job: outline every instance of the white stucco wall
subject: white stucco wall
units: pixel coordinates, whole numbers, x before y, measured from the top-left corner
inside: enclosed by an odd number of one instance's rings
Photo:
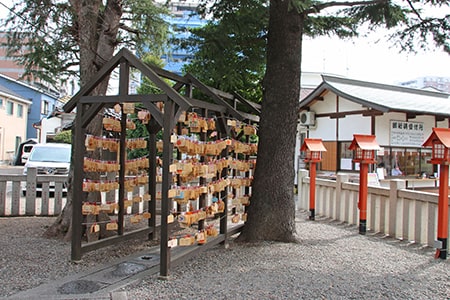
[[[375,125],[375,131],[376,139],[379,145],[384,146],[388,146],[390,142],[390,121],[393,120],[397,120],[404,121],[405,119],[405,114],[403,113],[388,113],[381,116],[377,116],[376,118]]]
[[[359,110],[363,109],[363,107],[361,105],[341,97],[339,97],[339,112],[343,112]]]
[[[363,117],[360,115],[350,115],[344,118],[339,119],[339,141],[353,141],[353,134],[371,134],[371,117]]]
[[[41,120],[41,124],[40,141],[42,143],[46,143],[48,134],[55,134],[55,129],[61,127],[61,119],[58,117],[53,117],[51,118],[45,118]]]
[[[316,121],[316,125],[313,127],[309,129],[309,134],[308,132],[307,137],[312,138],[319,138],[323,140],[324,141],[335,140],[336,135],[335,132],[335,124],[336,120],[335,119],[325,118],[317,118]]]
[[[421,123],[424,129],[423,132],[423,142],[431,134],[433,126],[435,128],[435,120],[434,116],[425,115],[410,119],[406,121],[406,115],[403,113],[385,113],[384,115],[376,117],[375,128],[375,133],[378,143],[382,146],[387,146],[391,145],[391,140],[390,131],[391,121],[403,121],[417,123]],[[439,122],[438,127],[446,127],[447,121]]]

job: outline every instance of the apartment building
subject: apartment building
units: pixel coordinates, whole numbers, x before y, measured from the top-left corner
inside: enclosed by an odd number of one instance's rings
[[[22,142],[26,140],[27,124],[28,114],[29,108],[32,102],[12,91],[6,87],[0,84],[0,162],[11,162],[13,159],[17,149]]]

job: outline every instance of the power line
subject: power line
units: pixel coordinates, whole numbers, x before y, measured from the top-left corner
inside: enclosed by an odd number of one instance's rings
[[[47,34],[41,29],[37,28],[37,26],[29,21],[25,18],[17,13],[16,12],[14,9],[6,5],[2,2],[0,0],[0,5],[4,7],[12,14],[19,18],[24,22],[30,25],[30,26],[44,34]]]

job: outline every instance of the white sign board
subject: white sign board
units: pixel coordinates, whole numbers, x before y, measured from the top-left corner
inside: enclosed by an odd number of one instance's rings
[[[368,186],[380,186],[379,180],[377,174],[378,173],[368,173]]]
[[[345,158],[341,158],[341,169],[344,170],[352,170],[352,159]]]
[[[424,140],[424,126],[423,122],[418,122],[402,121],[390,120],[390,146],[404,146],[421,147]]]

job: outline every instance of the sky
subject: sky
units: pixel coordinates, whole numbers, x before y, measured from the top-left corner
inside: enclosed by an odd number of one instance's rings
[[[450,55],[439,49],[430,50],[426,52],[423,51],[417,54],[407,53],[399,53],[399,48],[393,48],[384,35],[381,30],[377,32],[369,34],[368,37],[354,39],[349,41],[336,38],[325,37],[317,38],[313,40],[305,37],[303,42],[302,57],[302,71],[332,74],[359,80],[390,84],[394,84],[415,79],[419,77],[429,76],[450,77]],[[7,11],[3,5],[0,5],[0,18],[6,17]],[[6,6],[11,5],[10,1],[0,0]]]
[[[316,38],[313,40],[305,38],[303,43],[302,60],[302,71],[311,72],[317,72],[340,75],[359,80],[390,84],[406,81],[420,77],[429,76],[450,77],[450,55],[439,49],[433,48],[427,51],[422,51],[416,54],[399,52],[399,48],[395,48],[384,38],[379,35],[370,36],[366,37],[343,41],[335,38],[326,37]]]

